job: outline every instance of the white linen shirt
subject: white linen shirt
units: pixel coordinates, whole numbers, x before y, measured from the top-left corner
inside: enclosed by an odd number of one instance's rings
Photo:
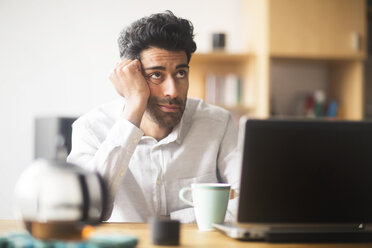
[[[181,188],[200,182],[221,182],[230,183],[234,189],[238,190],[240,178],[240,166],[237,161],[237,130],[228,111],[218,107],[207,104],[201,100],[188,98],[183,116],[180,122],[169,135],[159,141],[152,137],[144,136],[143,131],[122,117],[122,112],[126,101],[122,98],[99,107],[82,116],[73,124],[72,143],[72,149],[67,161],[92,171],[97,171],[102,175],[108,186],[110,206],[106,218],[110,217],[108,221],[117,222],[146,222],[151,216],[169,216],[173,219],[177,219],[184,223],[195,222],[194,212],[192,208],[179,200],[178,194]],[[237,199],[229,201],[228,219],[232,219],[236,211]],[[191,193],[185,197],[191,200]]]

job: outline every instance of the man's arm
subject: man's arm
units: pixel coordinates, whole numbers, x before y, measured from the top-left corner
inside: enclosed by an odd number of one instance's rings
[[[229,115],[229,119],[227,123],[226,129],[220,146],[220,150],[217,164],[218,168],[219,175],[222,181],[223,182],[231,184],[232,191],[230,196],[230,200],[228,205],[228,209],[226,215],[226,220],[231,221],[235,220],[236,215],[238,206],[238,197],[240,185],[241,166],[239,162],[237,143],[238,133],[237,129],[232,119],[231,115]]]
[[[74,123],[72,135],[72,149],[67,159],[68,162],[76,164],[88,170],[98,172],[103,178],[107,186],[109,195],[109,200],[108,211],[105,215],[105,219],[109,218],[111,214],[114,199],[117,191],[128,168],[130,160],[139,141],[143,134],[141,130],[128,121],[122,118],[119,118],[110,130],[104,141],[101,143],[98,138],[93,128],[87,123],[80,120]]]
[[[143,133],[139,128],[144,112],[146,108],[149,95],[149,89],[146,81],[142,74],[141,63],[137,60],[124,60],[117,64],[110,76],[110,79],[119,95],[126,99],[126,104],[121,116],[112,127],[103,141],[98,139],[99,131],[88,122],[80,120],[73,124],[72,143],[72,150],[67,160],[70,162],[77,164],[89,170],[99,172],[103,177],[108,187],[109,193],[109,212],[105,214],[106,219],[110,217],[112,209],[112,205],[117,191],[127,170],[132,155]]]
[[[226,221],[232,221],[236,215],[238,204],[238,200],[237,196],[239,191],[240,183],[240,165],[238,160],[237,147],[237,129],[230,114],[225,122],[223,132],[224,132],[219,146],[219,150],[217,160],[218,178],[219,182],[227,183],[231,184],[232,191],[230,197],[228,208],[226,215]],[[194,208],[185,208],[170,213],[171,219],[178,219],[184,223],[188,223],[195,222]]]

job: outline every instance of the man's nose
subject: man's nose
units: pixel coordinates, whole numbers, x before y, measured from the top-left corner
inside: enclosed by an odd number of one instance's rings
[[[166,81],[162,83],[164,96],[166,96],[172,98],[172,99],[178,97],[178,89],[176,80],[171,76],[170,76],[165,80]]]

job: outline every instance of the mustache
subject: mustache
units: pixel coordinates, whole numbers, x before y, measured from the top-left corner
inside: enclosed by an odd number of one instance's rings
[[[163,98],[153,97],[155,98],[151,98],[150,100],[152,103],[161,104],[173,105],[182,106],[184,105],[184,101],[182,99],[178,98],[174,98],[166,97],[168,98]]]

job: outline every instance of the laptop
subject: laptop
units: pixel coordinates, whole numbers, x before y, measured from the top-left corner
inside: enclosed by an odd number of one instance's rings
[[[265,120],[242,118],[240,122],[239,139],[239,146],[242,167],[239,203],[236,223],[214,224],[216,229],[235,239],[274,242],[363,242],[372,241],[372,233],[369,225],[372,221],[372,122],[345,121],[270,119]]]

